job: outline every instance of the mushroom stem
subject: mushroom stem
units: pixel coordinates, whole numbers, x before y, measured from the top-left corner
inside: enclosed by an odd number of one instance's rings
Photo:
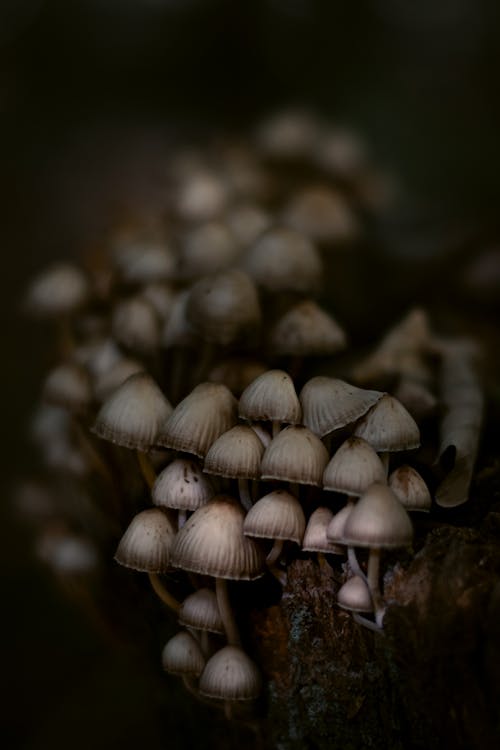
[[[281,424],[278,420],[273,420],[272,423],[272,438],[275,438],[279,433],[281,429]]]
[[[252,502],[249,490],[248,479],[239,476],[238,481],[238,487],[240,499],[242,504],[246,511],[250,510],[252,506]]]
[[[186,509],[179,509],[178,514],[178,528],[179,530],[183,527],[186,522],[187,518],[187,513]]]
[[[207,658],[209,658],[211,650],[209,636],[208,632],[205,630],[200,632],[200,645],[203,655]]]
[[[361,567],[357,559],[355,548],[351,546],[348,546],[347,549],[348,563],[353,575],[357,575],[367,582],[367,577],[365,573]]]
[[[153,589],[162,602],[165,604],[176,613],[178,613],[180,608],[180,603],[170,593],[165,587],[156,573],[148,572],[148,575]]]
[[[272,548],[268,554],[266,558],[266,563],[269,567],[273,567],[279,558],[281,554],[283,549],[284,541],[280,539],[275,540]]]
[[[145,479],[146,483],[151,490],[156,480],[156,473],[152,464],[147,454],[142,451],[136,450],[139,466],[144,479]]]
[[[385,470],[386,477],[388,477],[389,473],[390,456],[389,452],[378,453]]]
[[[300,499],[300,487],[298,483],[294,482],[289,482],[289,490],[292,495],[297,499]]]
[[[377,625],[381,626],[385,609],[379,586],[380,562],[380,558],[381,550],[378,548],[371,548],[370,551],[368,563],[367,580],[368,587],[372,598]]]
[[[384,631],[381,626],[356,612],[352,612],[352,616],[354,621],[359,624],[375,632],[380,633]]]
[[[238,629],[230,603],[228,595],[226,579],[216,578],[216,594],[219,610],[228,642],[228,645],[241,647],[241,642]]]

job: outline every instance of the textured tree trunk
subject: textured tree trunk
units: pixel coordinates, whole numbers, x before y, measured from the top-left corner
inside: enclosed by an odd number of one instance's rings
[[[491,748],[499,746],[500,671],[500,514],[489,513],[478,530],[441,525],[429,530],[418,553],[402,563],[386,558],[384,596],[389,603],[383,634],[374,633],[354,623],[350,615],[333,604],[333,594],[343,582],[343,571],[306,559],[295,560],[288,568],[288,580],[279,603],[254,615],[255,647],[268,680],[262,746],[283,750],[347,748]]]

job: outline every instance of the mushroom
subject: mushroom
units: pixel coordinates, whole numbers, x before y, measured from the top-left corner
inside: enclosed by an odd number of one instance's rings
[[[45,400],[53,405],[62,407],[75,414],[82,414],[88,407],[92,399],[90,379],[86,371],[80,365],[73,363],[67,363],[58,366],[50,372],[46,379],[43,389],[43,395]]]
[[[337,243],[351,241],[359,235],[359,225],[353,212],[341,192],[337,189],[324,185],[313,185],[302,189],[291,197],[284,209],[282,219],[285,224],[295,230],[302,232],[313,240],[323,244],[330,243]]]
[[[344,547],[331,543],[327,537],[327,530],[332,520],[333,516],[332,511],[327,507],[319,506],[311,515],[307,524],[304,535],[302,545],[302,551],[307,552],[316,552],[318,556],[318,561],[321,566],[325,564],[324,553],[344,555]]]
[[[199,690],[202,695],[226,701],[245,701],[257,698],[261,690],[262,683],[259,671],[253,661],[237,646],[230,644],[216,652],[207,662],[200,678]]]
[[[422,511],[426,512],[430,511],[432,503],[431,497],[428,488],[420,474],[413,468],[408,465],[402,465],[395,470],[389,477],[389,486],[407,511]]]
[[[157,477],[152,489],[152,501],[155,506],[178,509],[178,523],[179,529],[184,525],[187,511],[193,511],[200,507],[207,502],[216,494],[211,482],[203,473],[201,466],[193,459],[178,458],[165,467]]]
[[[346,344],[346,337],[344,332],[334,319],[311,300],[305,300],[290,308],[276,323],[271,330],[269,338],[269,344],[272,351],[277,355],[288,355],[298,357],[309,356],[330,355],[344,348]]]
[[[125,237],[117,238],[114,243],[113,254],[113,261],[120,277],[126,283],[139,285],[165,281],[172,278],[175,265],[175,255],[162,237],[156,236],[144,236],[129,234]]]
[[[138,295],[129,298],[118,303],[112,313],[112,329],[115,339],[127,349],[146,355],[151,354],[158,348],[160,340],[160,331],[159,320],[154,308],[145,298]]]
[[[261,479],[266,480],[276,480],[298,484],[321,486],[323,472],[329,458],[327,450],[319,438],[305,426],[291,426],[287,427],[274,438],[264,452],[261,467]]]
[[[196,639],[188,631],[181,631],[168,640],[163,650],[161,656],[162,666],[165,671],[182,677],[185,687],[197,698],[199,698],[198,690],[192,680],[199,677],[205,666],[206,660],[201,648]]]
[[[204,276],[226,270],[234,264],[238,257],[240,251],[236,239],[228,226],[220,221],[212,221],[199,225],[192,229],[184,236],[178,261],[178,277],[184,280],[198,279]]]
[[[295,390],[292,378],[283,370],[268,370],[257,377],[243,392],[239,401],[239,416],[250,421],[271,421],[273,437],[278,434],[282,423],[296,424],[301,422],[301,406]]]

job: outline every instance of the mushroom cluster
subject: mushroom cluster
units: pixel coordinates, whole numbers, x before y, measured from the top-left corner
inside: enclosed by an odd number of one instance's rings
[[[270,586],[286,586],[288,562],[302,555],[315,555],[319,565],[335,567],[345,582],[331,597],[361,625],[380,633],[387,604],[381,587],[383,568],[393,550],[412,546],[413,524],[409,514],[431,510],[429,483],[419,472],[420,426],[436,415],[436,379],[440,354],[451,350],[432,335],[424,311],[411,311],[362,362],[337,357],[347,346],[347,335],[332,313],[324,283],[328,271],[347,247],[355,255],[363,229],[362,216],[381,208],[366,186],[376,173],[354,141],[313,118],[291,113],[266,121],[250,141],[177,155],[169,166],[167,220],[115,227],[108,237],[106,257],[82,270],[66,263],[50,269],[33,282],[26,301],[32,314],[55,319],[61,328],[57,360],[44,385],[32,433],[50,470],[90,489],[112,535],[121,529],[115,559],[119,564],[147,574],[155,592],[176,617],[182,630],[166,643],[161,656],[165,671],[181,676],[187,688],[199,698],[225,707],[228,716],[235,702],[256,700],[262,689],[261,665],[255,664],[248,623],[240,628],[231,603],[239,581],[267,580]],[[466,420],[480,427],[482,402],[477,392]]]

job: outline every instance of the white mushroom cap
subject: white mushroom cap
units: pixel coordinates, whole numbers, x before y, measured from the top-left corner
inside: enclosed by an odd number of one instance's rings
[[[302,551],[338,554],[344,554],[344,548],[329,541],[326,534],[329,525],[333,517],[332,511],[325,507],[318,507],[312,514],[307,524],[302,544]]]
[[[164,507],[187,510],[195,510],[203,505],[214,496],[215,492],[210,479],[202,473],[202,468],[193,459],[183,459],[179,458],[171,462],[158,476],[152,489],[152,498],[154,505]]]
[[[237,425],[219,436],[211,446],[206,455],[204,465],[204,471],[210,474],[231,478],[259,479],[261,459],[264,451],[264,445],[256,433],[251,427],[243,425]]]
[[[186,280],[198,278],[227,269],[232,266],[238,257],[240,250],[235,237],[227,225],[220,221],[212,221],[193,228],[184,238],[178,262],[178,273],[179,277]]]
[[[332,543],[343,544],[345,524],[354,506],[351,504],[347,504],[333,515],[326,530],[327,539]]]
[[[251,508],[246,515],[243,528],[245,535],[262,538],[293,541],[300,545],[303,537],[306,525],[305,517],[301,506],[297,499],[290,493],[284,490],[276,490],[259,499]]]
[[[344,543],[353,546],[379,548],[394,548],[407,546],[411,544],[413,533],[412,523],[407,513],[392,490],[388,486],[381,483],[374,483],[365,492],[347,518],[344,530]]]
[[[337,594],[337,604],[344,609],[351,611],[368,613],[373,611],[373,606],[370,592],[366,583],[360,576],[355,575],[347,580],[339,590]]]
[[[331,316],[312,301],[306,300],[290,308],[277,322],[271,330],[270,339],[270,346],[276,355],[312,356],[332,354],[344,348],[346,344],[346,335],[339,325]]]
[[[259,547],[243,534],[244,510],[235,499],[224,495],[219,495],[197,510],[177,533],[171,555],[172,564],[185,570],[219,578],[252,580],[264,574],[264,557]]]
[[[409,465],[402,465],[395,470],[389,477],[389,485],[396,496],[405,508],[410,511],[430,511],[432,504],[432,500],[428,488],[420,474]]]
[[[266,449],[262,459],[261,474],[263,480],[278,480],[302,484],[321,486],[323,472],[329,459],[328,452],[320,439],[304,426],[288,426],[274,438]]]
[[[216,174],[204,169],[191,169],[184,177],[178,189],[175,208],[179,217],[187,221],[206,221],[217,217],[223,212],[227,204],[228,198],[227,184]]]
[[[357,420],[382,398],[383,392],[358,388],[342,380],[323,376],[316,376],[307,381],[301,391],[299,396],[303,411],[303,423],[319,436],[323,437],[334,430],[341,428]]]
[[[248,249],[242,260],[243,267],[258,285],[272,292],[289,291],[304,293],[313,293],[319,288],[322,272],[322,263],[319,253],[307,237],[292,229],[284,227],[276,227],[270,229],[258,238],[254,245]]]
[[[74,312],[86,303],[90,295],[89,283],[84,272],[75,266],[65,263],[60,263],[49,268],[32,281],[27,293],[26,304],[27,308],[35,315],[43,317],[53,317]]]
[[[86,371],[81,367],[76,364],[70,363],[60,365],[50,372],[45,382],[43,389],[43,394],[46,401],[54,405],[63,407],[72,412],[82,412],[88,407],[92,399],[90,380]]]
[[[205,666],[206,660],[196,639],[188,631],[180,631],[169,640],[163,649],[161,658],[163,669],[167,672],[178,675],[189,675],[197,678],[202,672]]]
[[[224,633],[224,628],[219,609],[216,594],[210,589],[206,588],[202,588],[189,595],[182,603],[179,612],[179,623],[185,627],[190,627],[198,630],[202,630],[222,634]]]
[[[208,661],[200,678],[199,689],[201,694],[213,698],[225,700],[251,700],[257,698],[261,690],[262,683],[259,671],[256,665],[240,648],[233,646],[226,646],[214,654]]]
[[[102,406],[97,416],[93,431],[102,438],[129,448],[146,451],[156,443],[160,427],[165,421],[173,409],[153,379],[147,373],[138,373],[129,377],[119,388],[115,390]]]
[[[112,328],[113,334],[118,342],[129,349],[143,353],[151,353],[159,346],[160,338],[160,325],[158,317],[152,305],[144,298],[138,295],[119,302],[112,312]]]
[[[364,438],[377,452],[408,450],[418,448],[420,444],[420,432],[417,424],[402,404],[392,396],[385,394],[366,414],[358,423],[354,432],[355,436]]]
[[[253,421],[277,421],[281,423],[290,423],[295,424],[300,423],[302,414],[299,400],[296,393],[292,378],[284,370],[268,370],[260,375],[251,383],[247,387],[242,394],[239,401],[239,417]]]
[[[373,448],[362,438],[351,437],[341,445],[330,460],[323,473],[323,485],[325,490],[338,492],[352,496],[358,497],[374,482],[386,482],[386,472],[381,460]]]
[[[175,531],[168,517],[164,511],[158,508],[143,510],[134,517],[121,539],[114,558],[120,565],[140,571],[159,573],[165,572],[169,566],[171,550],[175,535]]]
[[[237,420],[237,401],[225,385],[213,383],[201,383],[186,397],[177,405],[163,425],[158,438],[158,444],[180,451],[192,453],[203,458],[218,437],[236,424]]]

